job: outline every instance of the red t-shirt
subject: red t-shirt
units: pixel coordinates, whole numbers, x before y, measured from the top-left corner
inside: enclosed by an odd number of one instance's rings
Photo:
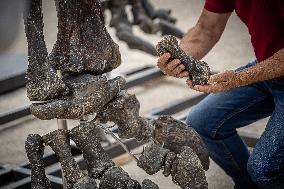
[[[254,48],[255,54],[258,61],[261,61],[268,58],[281,49],[284,48],[284,0],[206,0],[205,9],[211,12],[218,13],[226,13],[234,11],[234,10],[241,20],[245,23],[248,28],[249,32],[251,36],[251,41]]]

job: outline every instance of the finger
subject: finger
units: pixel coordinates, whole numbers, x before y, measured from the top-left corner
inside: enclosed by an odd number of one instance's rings
[[[176,59],[174,59],[174,60],[168,63],[166,69],[172,71],[180,64],[181,64],[180,60]]]
[[[193,85],[191,80],[189,78],[186,82],[187,85],[192,89],[193,89]]]
[[[175,76],[178,76],[181,72],[185,70],[185,66],[182,64],[180,64],[172,71]]]
[[[207,85],[196,85],[192,88],[195,90],[200,91],[198,92],[210,93],[212,89],[213,86],[209,84]]]
[[[180,78],[187,77],[189,76],[189,72],[188,71],[184,71],[182,72],[176,76]]]
[[[164,54],[158,59],[158,63],[157,64],[159,68],[164,68],[171,56],[170,53],[166,53]]]

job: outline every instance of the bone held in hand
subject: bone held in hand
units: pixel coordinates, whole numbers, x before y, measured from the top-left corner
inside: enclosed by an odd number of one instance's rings
[[[184,66],[185,66],[185,70],[187,70],[190,74],[191,79],[193,85],[202,85],[207,84],[208,81],[211,73],[210,74],[210,69],[206,62],[195,59],[191,56],[187,54],[179,47],[177,39],[175,37],[168,35],[163,38],[158,44],[156,48],[159,55],[160,56],[167,52],[171,54],[171,58],[175,59],[179,59]]]
[[[25,143],[25,147],[27,155],[28,158],[31,165],[31,188],[34,189],[51,189],[51,184],[45,174],[45,171],[43,159],[44,149],[43,141],[41,136],[37,134],[29,134]]]

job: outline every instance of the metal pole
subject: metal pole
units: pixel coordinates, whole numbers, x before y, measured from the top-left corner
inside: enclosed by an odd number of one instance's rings
[[[59,119],[57,119],[58,130],[59,129],[68,130],[67,120]],[[67,189],[67,182],[65,178],[65,176],[62,170],[61,171],[62,175],[62,179],[63,189]]]

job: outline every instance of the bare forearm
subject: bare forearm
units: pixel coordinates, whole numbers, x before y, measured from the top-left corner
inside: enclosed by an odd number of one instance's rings
[[[272,56],[266,60],[262,61],[255,65],[247,69],[237,73],[236,79],[237,78],[238,78],[240,86],[246,85],[261,81],[273,79],[283,76],[284,76],[284,49],[281,49]]]
[[[186,53],[191,55],[192,56],[197,59],[202,59],[213,47],[217,42],[219,38],[218,38],[213,35],[208,31],[206,31],[199,26],[197,24],[196,26],[189,30],[186,35],[182,38],[180,45],[180,46]]]

